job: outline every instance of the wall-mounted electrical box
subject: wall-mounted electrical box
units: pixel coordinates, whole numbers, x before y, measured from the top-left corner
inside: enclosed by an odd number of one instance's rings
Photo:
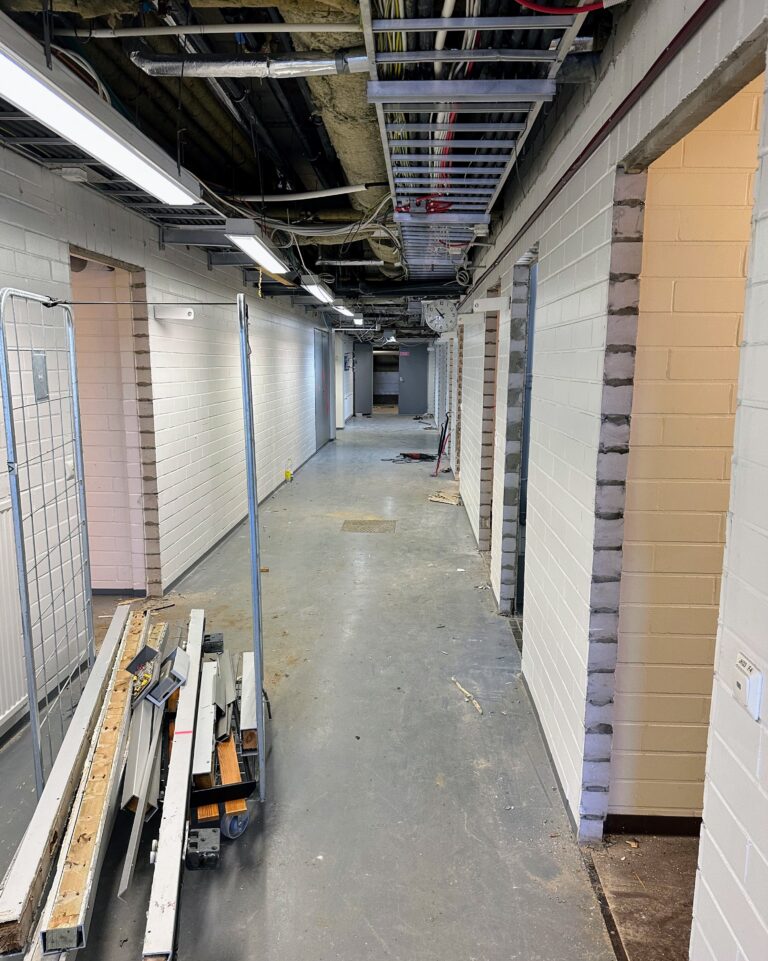
[[[753,662],[743,653],[739,651],[734,671],[733,692],[736,699],[747,711],[754,720],[760,720],[762,695],[763,691],[763,674]]]

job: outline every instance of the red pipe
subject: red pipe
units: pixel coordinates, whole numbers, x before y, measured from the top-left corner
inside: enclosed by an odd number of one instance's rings
[[[554,7],[550,5],[537,2],[534,0],[517,0],[520,6],[524,7],[533,11],[545,14],[559,15],[568,14],[583,14],[605,9],[605,4],[604,0],[599,0],[576,7]],[[621,0],[614,0],[614,2],[621,2]]]
[[[724,0],[705,0],[665,48],[638,83],[596,133],[526,221],[474,283],[462,302],[465,303],[486,277],[494,270],[539,218],[580,169],[602,144],[698,31],[722,4]]]

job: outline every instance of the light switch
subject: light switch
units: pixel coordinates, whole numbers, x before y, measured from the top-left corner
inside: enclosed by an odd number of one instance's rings
[[[760,719],[763,684],[763,674],[751,660],[743,653],[739,651],[734,672],[734,687],[733,692],[736,699],[747,711],[755,721]]]

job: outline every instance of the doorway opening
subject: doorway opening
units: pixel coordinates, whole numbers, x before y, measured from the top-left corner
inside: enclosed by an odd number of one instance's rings
[[[379,412],[397,413],[400,390],[400,365],[399,350],[373,350],[373,403]]]
[[[136,364],[132,273],[127,269],[73,254],[70,259],[76,355],[80,397],[92,586],[95,593],[109,593],[144,596],[147,591],[147,576],[143,478]]]
[[[654,162],[648,170],[644,215],[635,220],[642,251],[625,503],[608,805],[603,848],[595,852],[595,863],[630,961],[644,961],[651,957],[665,961],[688,956],[702,809],[726,520],[728,509],[741,332],[752,216],[752,182],[757,166],[763,78],[746,87]],[[737,729],[749,719],[735,699],[725,699],[719,707],[731,715],[718,721]],[[631,369],[617,352],[605,359],[617,376],[631,376]]]
[[[398,414],[405,416],[424,416],[429,410],[429,375],[430,365],[427,345],[423,343],[411,344],[405,343],[400,346],[399,355]]]

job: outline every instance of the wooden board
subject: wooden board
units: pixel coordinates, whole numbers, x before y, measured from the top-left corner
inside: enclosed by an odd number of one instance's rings
[[[217,744],[217,751],[222,785],[240,783],[242,780],[234,737],[230,734],[227,739]],[[244,798],[225,802],[224,809],[227,814],[243,813],[247,812],[247,804]]]
[[[87,916],[90,898],[95,895],[93,882],[100,866],[99,845],[108,843],[104,835],[105,822],[109,815],[111,795],[115,791],[130,708],[132,677],[125,668],[137,654],[142,638],[146,614],[138,612],[131,615],[120,660],[107,701],[101,725],[96,734],[97,742],[90,767],[84,774],[86,785],[78,810],[72,814],[76,819],[71,842],[66,853],[66,863],[53,898],[51,916],[43,938],[48,948],[59,947],[70,937],[73,947],[78,947],[79,930]]]

